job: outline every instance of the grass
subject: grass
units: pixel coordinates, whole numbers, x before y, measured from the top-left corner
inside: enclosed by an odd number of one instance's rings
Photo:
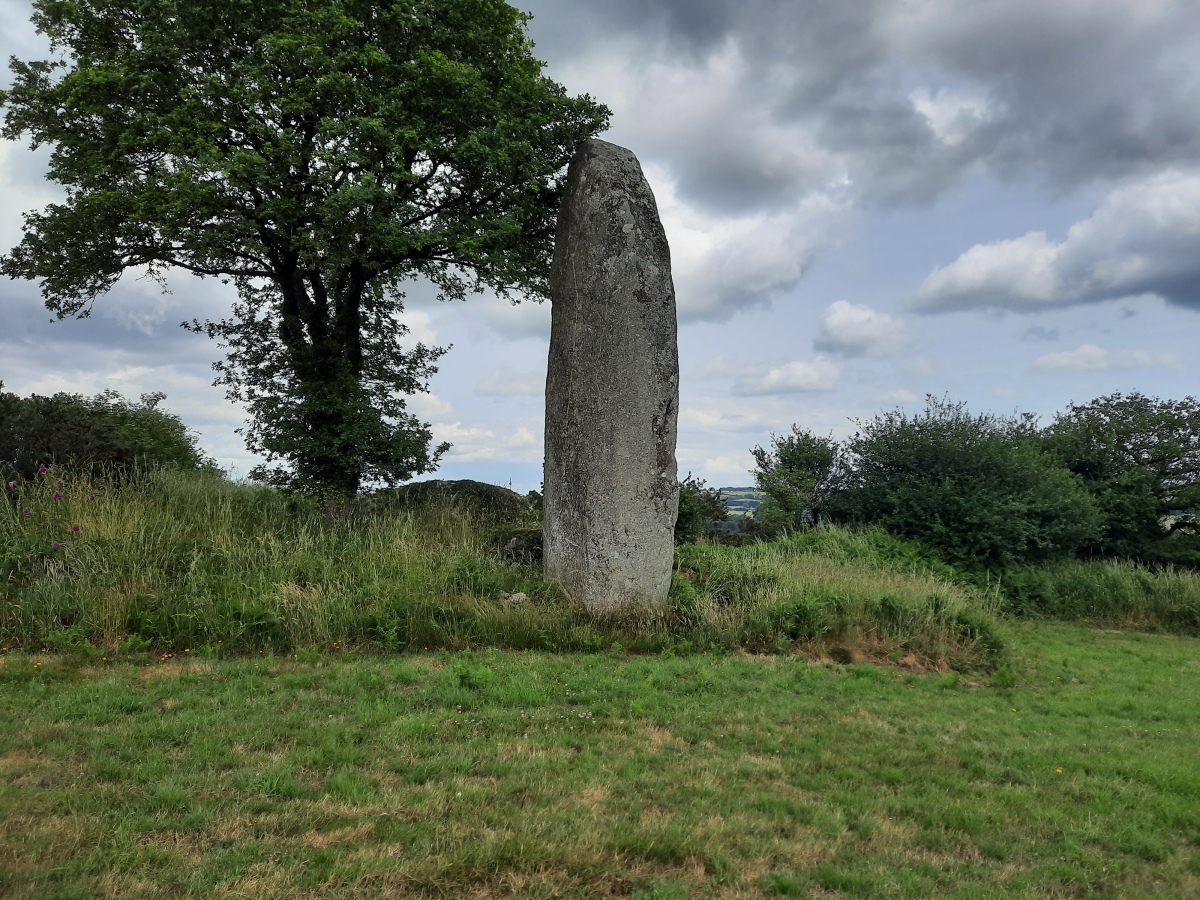
[[[268,489],[230,483],[220,478],[166,470],[125,486],[51,471],[11,491],[0,516],[0,645],[110,655],[153,649],[161,653],[205,649],[283,652],[338,643],[397,650],[497,648],[595,651],[614,647],[645,652],[731,650],[856,654],[968,670],[993,668],[1001,650],[994,623],[997,594],[950,582],[946,571],[911,548],[877,533],[819,532],[769,546],[683,548],[669,604],[659,609],[619,614],[590,613],[542,578],[540,568],[505,560],[489,536],[489,524],[450,502],[399,506],[376,502],[331,512]]]
[[[195,652],[136,663],[12,651],[0,660],[0,893],[7,897],[663,897],[1200,897],[1200,639],[1106,631],[1049,623],[1012,623],[1010,660],[988,678],[752,654],[645,655],[482,651],[402,655],[300,650],[291,655],[192,658]]]
[[[1023,616],[1092,620],[1116,626],[1200,635],[1200,572],[1170,568],[1153,569],[1123,561],[1067,562],[1008,573],[1004,579],[1004,590],[1013,611]]]

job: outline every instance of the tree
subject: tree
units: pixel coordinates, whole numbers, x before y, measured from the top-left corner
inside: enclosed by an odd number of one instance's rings
[[[111,390],[88,399],[76,394],[59,393],[49,397],[33,395],[25,399],[4,391],[0,381],[0,472],[6,480],[14,476],[29,480],[36,476],[41,466],[59,465],[99,474],[128,475],[144,464],[170,466],[187,469],[217,471],[216,464],[198,448],[196,438],[177,416],[157,408],[166,395],[159,392],[143,394],[137,405]]]
[[[702,535],[713,531],[717,524],[728,519],[729,513],[722,498],[720,489],[709,488],[704,479],[696,478],[689,473],[680,483],[678,515],[674,527],[674,540],[676,545],[695,542]]]
[[[1045,431],[1043,444],[1080,477],[1096,499],[1103,517],[1102,531],[1093,549],[1103,555],[1144,558],[1155,555],[1155,546],[1164,536],[1164,522],[1169,530],[1196,532],[1200,501],[1200,402],[1190,396],[1177,401],[1148,397],[1137,392],[1126,395],[1118,392],[1081,404],[1071,404]]]
[[[927,396],[925,410],[911,416],[900,410],[882,413],[860,426],[857,434],[846,443],[846,476],[842,487],[830,497],[829,512],[837,520],[879,525],[891,533],[927,544],[949,561],[972,568],[996,568],[1068,555],[1097,535],[1100,520],[1094,501],[1079,479],[1039,446],[1038,431],[1033,416],[970,415],[964,403]]]
[[[84,316],[126,270],[143,270],[163,282],[171,268],[234,281],[240,297],[230,320],[190,324],[223,342],[229,351],[217,381],[249,405],[248,446],[291,466],[258,473],[270,481],[303,489],[355,493],[364,478],[401,481],[436,464],[427,427],[407,413],[402,396],[425,387],[441,349],[402,346],[402,283],[424,275],[449,299],[491,287],[504,296],[545,297],[562,170],[578,142],[604,129],[609,111],[586,96],[574,97],[542,74],[524,27],[529,17],[500,0],[34,0],[33,22],[63,56],[54,61],[12,62],[14,85],[0,97],[7,109],[3,137],[54,146],[48,177],[68,188],[66,201],[26,215],[23,241],[0,261],[0,274],[41,280],[44,302],[59,317]]]
[[[757,445],[752,451],[757,466],[753,473],[757,488],[766,494],[768,498],[761,513],[763,527],[769,532],[815,525],[825,516],[827,504],[838,483],[841,458],[839,446],[831,436],[822,437],[793,425],[790,435],[771,435],[771,446],[769,450]]]

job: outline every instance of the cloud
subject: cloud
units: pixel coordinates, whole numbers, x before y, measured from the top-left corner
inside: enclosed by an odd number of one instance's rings
[[[934,268],[919,288],[917,298],[922,308],[932,311],[988,306],[1021,311],[1143,295],[1156,295],[1174,304],[1200,310],[1200,172],[1167,171],[1112,190],[1091,216],[1072,225],[1061,243],[1050,240],[1044,232],[1031,232],[1019,238],[975,245],[945,267]]]
[[[681,403],[679,418],[679,429],[705,435],[755,433],[770,429],[777,420],[776,411],[750,405],[744,397],[707,396],[696,398],[684,398]]]
[[[911,342],[912,338],[901,320],[877,311],[866,305],[853,304],[840,299],[829,306],[822,317],[818,334],[814,341],[814,349],[848,357],[885,357],[895,355]]]
[[[943,144],[954,146],[959,144],[987,119],[989,105],[985,95],[944,87],[933,90],[926,86],[913,90],[909,95],[913,108],[925,118],[934,134]]]
[[[1021,332],[1018,336],[1019,340],[1030,342],[1050,342],[1057,341],[1060,336],[1059,329],[1055,328],[1051,329],[1047,329],[1041,326],[1031,326]]]
[[[837,387],[841,369],[840,365],[824,358],[818,357],[810,361],[793,361],[769,368],[765,373],[756,377],[745,377],[734,383],[733,393],[743,395],[799,393],[829,391]]]
[[[917,402],[920,398],[913,392],[905,389],[898,389],[881,394],[877,397],[877,401],[884,403],[905,404]]]
[[[911,377],[921,377],[930,376],[938,374],[939,370],[938,366],[931,361],[925,358],[915,358],[904,362],[899,368],[902,373]]]
[[[546,378],[545,372],[536,372],[520,371],[505,367],[488,374],[486,378],[476,383],[474,391],[477,395],[494,397],[515,396],[542,396],[545,390]]]
[[[644,167],[654,193],[671,250],[672,271],[679,321],[726,321],[739,310],[767,305],[772,298],[796,286],[818,253],[849,237],[857,220],[847,199],[837,187],[804,196],[788,211],[717,214],[682,199],[667,170],[653,166]]]
[[[1178,370],[1183,368],[1182,360],[1173,353],[1154,353],[1138,349],[1131,349],[1112,351],[1087,342],[1074,350],[1050,353],[1039,357],[1031,366],[1033,370],[1051,372],[1067,372],[1106,371],[1121,369],[1163,368]]]
[[[1104,179],[1130,178],[1157,168],[1190,164],[1200,153],[1200,8],[1190,0],[1107,0],[1049,3],[1039,0],[939,0],[781,3],[773,0],[606,0],[526,0],[539,53],[572,89],[589,91],[614,107],[614,133],[672,168],[686,200],[726,208],[780,204],[821,186],[831,172],[844,171],[865,199],[926,202],[977,170],[1014,178],[1040,177],[1056,189]]]
[[[527,300],[514,304],[490,294],[482,299],[469,298],[467,304],[473,304],[472,312],[495,334],[505,340],[537,339],[548,343],[551,324],[551,304],[547,302],[538,302]]]
[[[433,423],[432,429],[435,441],[451,441],[452,447],[445,459],[451,462],[475,462],[487,460],[500,460],[518,462],[541,462],[543,449],[543,437],[541,431],[529,424],[509,426],[501,430],[491,427],[464,425],[461,421]]]

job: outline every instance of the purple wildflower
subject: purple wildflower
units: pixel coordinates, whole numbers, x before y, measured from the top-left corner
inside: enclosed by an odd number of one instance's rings
[[[56,500],[61,499],[61,494],[57,492],[54,492],[52,496]]]
[[[30,509],[26,508],[22,510],[22,514],[27,516],[30,515]]]
[[[8,487],[11,488],[15,488],[16,484],[15,481],[11,481],[9,482],[8,483]]]
[[[47,471],[46,467],[43,465],[39,465],[38,472],[39,474],[44,473]]]
[[[72,531],[75,532],[79,532],[80,530],[80,525],[76,524],[72,525]]]
[[[55,485],[61,487],[64,483],[60,480],[56,480]]]
[[[52,544],[52,548],[53,548],[57,549],[62,545],[58,542],[51,542]]]

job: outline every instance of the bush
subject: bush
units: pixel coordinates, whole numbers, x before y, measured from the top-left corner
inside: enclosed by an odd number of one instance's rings
[[[89,399],[77,394],[58,393],[50,397],[33,395],[25,399],[0,390],[0,467],[7,479],[33,480],[41,467],[54,466],[100,474],[130,475],[140,467],[165,466],[216,471],[215,463],[199,450],[196,439],[177,416],[156,408],[165,395],[159,392],[142,395],[137,405],[111,390]]]
[[[924,411],[910,417],[901,410],[883,413],[860,427],[860,431],[846,445],[846,475],[843,485],[829,497],[830,516],[841,522],[877,525],[897,536],[922,542],[952,564],[978,570],[1001,569],[1014,565],[1069,556],[1098,535],[1100,516],[1095,502],[1078,477],[1040,447],[1032,417],[1011,418],[969,414],[964,404],[929,396]]]
[[[690,473],[680,484],[678,516],[674,528],[674,540],[676,545],[693,543],[704,534],[711,533],[716,523],[728,520],[728,511],[722,499],[720,490],[707,487],[706,482],[702,479],[694,478]]]

